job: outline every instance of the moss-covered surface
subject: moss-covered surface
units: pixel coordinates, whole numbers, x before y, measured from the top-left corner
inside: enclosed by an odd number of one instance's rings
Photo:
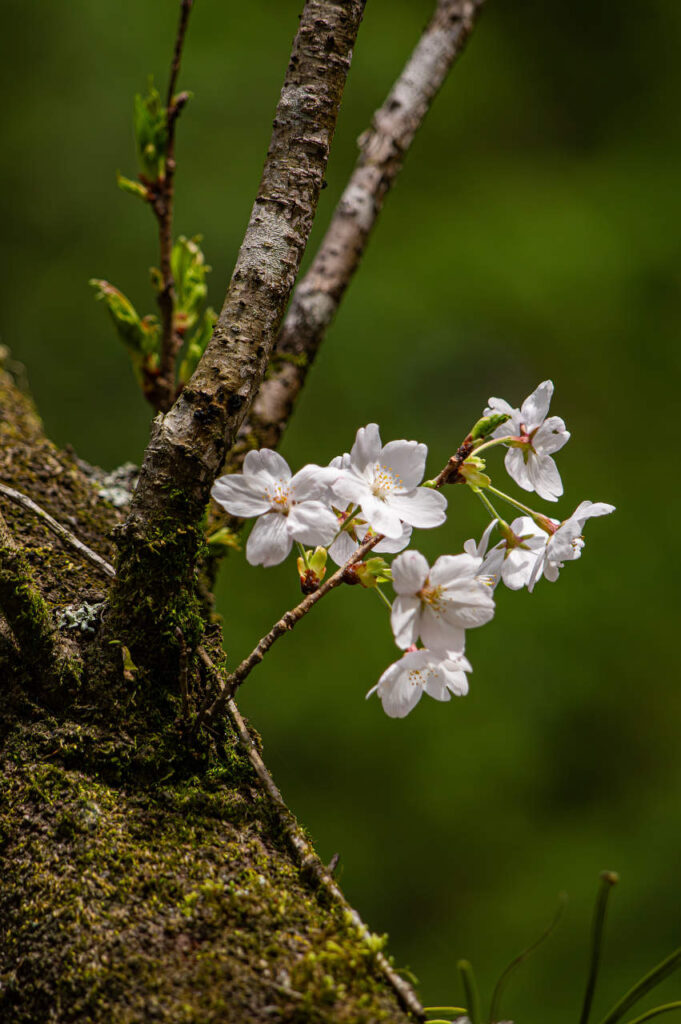
[[[63,1021],[294,1022],[367,1022],[404,1020],[374,963],[378,944],[364,941],[338,910],[322,905],[291,862],[268,804],[247,764],[235,757],[231,766],[150,786],[113,786],[94,773],[67,766],[83,754],[74,738],[60,750],[60,730],[45,722],[15,729],[4,741],[0,802],[0,851],[3,881],[0,898],[0,1019],[9,1022]]]
[[[0,619],[0,985],[0,1021],[15,1024],[46,1022],[157,1022],[334,1024],[408,1021],[376,960],[380,940],[362,938],[343,912],[298,866],[279,817],[230,728],[189,744],[187,724],[207,684],[191,666],[186,678],[189,699],[183,700],[178,686],[154,685],[127,660],[105,657],[111,638],[100,628],[77,637],[86,665],[82,685],[46,710],[35,690],[26,690],[21,651]],[[113,556],[110,533],[122,516],[99,497],[97,485],[71,454],[60,452],[45,438],[33,407],[6,376],[0,376],[0,479],[26,493],[107,559]],[[105,599],[107,580],[50,534],[39,520],[3,501],[2,510],[25,554],[54,622],[65,607]],[[213,626],[204,636],[216,656],[220,642]]]

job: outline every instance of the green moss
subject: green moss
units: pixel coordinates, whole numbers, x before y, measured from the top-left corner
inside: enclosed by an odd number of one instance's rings
[[[274,1021],[316,1024],[407,1020],[387,992],[375,960],[380,941],[365,941],[341,912],[323,906],[303,880],[271,827],[269,808],[246,761],[235,753],[232,763],[167,784],[115,786],[66,764],[88,746],[84,727],[61,731],[58,723],[48,721],[15,730],[6,737],[0,805],[0,854],[4,882],[0,898],[0,1019],[22,1024],[39,1020],[112,1022],[183,1021],[198,1024]],[[45,750],[50,736],[61,754]]]

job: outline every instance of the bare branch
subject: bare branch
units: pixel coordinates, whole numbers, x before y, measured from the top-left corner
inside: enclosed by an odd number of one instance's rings
[[[264,381],[247,420],[242,424],[236,446],[229,452],[225,468],[227,472],[237,471],[250,447],[277,447],[321,342],[358,267],[385,200],[402,167],[405,155],[456,58],[461,54],[485,0],[438,0],[434,15],[381,108],[375,112],[371,127],[359,138],[360,156],[315,258],[304,278],[298,284],[276,345],[273,360],[281,359],[275,373]]]
[[[158,181],[148,183],[151,207],[158,221],[159,235],[161,286],[158,296],[161,325],[160,358],[158,377],[144,392],[155,408],[167,411],[173,403],[176,390],[176,362],[182,343],[182,338],[175,329],[174,316],[175,303],[174,284],[171,262],[173,240],[172,233],[175,163],[174,152],[177,117],[188,99],[188,94],[183,93],[175,98],[174,92],[179,73],[183,46],[193,0],[181,0],[179,20],[169,78],[166,106],[166,116],[168,137],[164,172]]]
[[[166,602],[176,601],[180,586],[193,587],[193,571],[201,538],[199,524],[211,487],[263,377],[296,276],[311,227],[323,181],[330,146],[365,0],[306,0],[275,117],[270,146],[259,189],[226,298],[212,338],[195,373],[166,417],[157,419],[126,524],[118,538],[121,554],[113,601],[128,611],[151,588],[164,591]],[[152,550],[160,532],[175,551],[171,566]],[[164,614],[157,609],[148,614],[153,634],[164,627]]]
[[[309,613],[314,605],[331,591],[346,581],[348,571],[385,537],[380,534],[375,534],[358,547],[351,558],[313,592],[309,594],[296,606],[288,611],[278,620],[267,634],[263,636],[254,649],[237,667],[228,677],[224,688],[208,712],[208,718],[218,717],[223,711],[227,700],[233,697],[239,687],[276,641],[292,629],[303,617]]]
[[[111,578],[115,576],[115,571],[112,565],[81,541],[70,531],[56,520],[29,497],[7,485],[0,483],[0,494],[4,496],[16,504],[40,518],[51,531],[75,550],[84,558]]]
[[[274,807],[281,826],[301,870],[345,912],[364,939],[369,940],[372,934],[357,912],[349,903],[330,873],[321,861],[299,827],[262,759],[252,739],[247,726],[232,698],[226,701],[227,710],[235,726],[241,743],[258,778]],[[425,1013],[412,987],[393,968],[380,950],[376,954],[376,962],[387,981],[395,991],[403,1006],[420,1020],[425,1019]],[[209,657],[204,655],[214,674],[218,674]]]

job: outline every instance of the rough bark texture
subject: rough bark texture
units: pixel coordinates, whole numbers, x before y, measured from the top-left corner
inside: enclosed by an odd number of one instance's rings
[[[189,749],[183,742],[182,701],[138,687],[131,663],[113,679],[99,671],[98,652],[103,633],[95,617],[87,629],[73,628],[86,668],[80,691],[48,709],[26,690],[23,664],[3,623],[0,632],[0,675],[3,697],[0,714],[0,1020],[13,1024],[92,1021],[98,1024],[273,1022],[320,1024],[409,1021],[379,965],[378,942],[366,937],[319,883],[319,874],[302,867],[291,843],[291,820],[285,825],[232,728],[226,723],[211,742]],[[0,479],[30,496],[105,558],[112,555],[110,532],[122,516],[101,494],[110,494],[98,474],[48,442],[29,400],[0,375]],[[30,568],[54,624],[76,606],[95,605],[105,599],[109,580],[94,566],[81,560],[26,509],[5,502],[1,508]],[[190,701],[201,682],[190,677]]]
[[[336,209],[325,236],[306,275],[297,286],[274,350],[272,368],[239,432],[238,442],[229,452],[225,468],[227,472],[238,471],[249,448],[277,447],[321,342],[358,267],[386,197],[401,170],[405,155],[456,58],[462,53],[485,0],[438,0],[434,14],[381,108],[375,112],[371,126],[359,139],[360,156]]]
[[[117,538],[121,550],[114,596],[114,611],[126,609],[117,619],[121,629],[133,608],[141,611],[129,633],[131,647],[144,659],[148,636],[161,637],[169,648],[169,665],[176,659],[174,636],[179,628],[190,645],[197,635],[190,616],[177,614],[175,593],[191,589],[202,536],[198,528],[212,484],[263,377],[312,225],[354,43],[363,11],[364,0],[306,0],[274,122],[272,139],[259,189],[225,302],[212,338],[195,373],[168,414],[156,420],[128,521]]]

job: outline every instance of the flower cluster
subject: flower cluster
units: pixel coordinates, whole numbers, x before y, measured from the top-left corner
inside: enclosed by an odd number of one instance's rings
[[[493,486],[480,452],[504,444],[506,469],[517,485],[555,502],[564,490],[553,456],[570,438],[562,418],[548,415],[554,384],[545,380],[518,408],[494,397],[460,449],[465,454],[436,479],[423,483],[428,447],[415,441],[398,440],[383,445],[376,423],[359,429],[350,452],[334,458],[328,466],[308,465],[294,475],[283,457],[268,449],[247,453],[242,472],[217,479],[210,493],[232,516],[257,517],[247,542],[246,557],[254,565],[273,566],[285,560],[296,542],[299,550],[298,566],[303,592],[310,595],[322,585],[328,555],[339,567],[339,580],[375,589],[390,608],[391,631],[402,656],[387,668],[369,694],[377,693],[388,716],[405,717],[425,693],[439,702],[467,694],[471,666],[465,655],[466,631],[487,624],[495,614],[494,590],[500,579],[509,589],[533,588],[542,577],[554,582],[566,562],[579,558],[584,544],[582,533],[587,519],[612,513],[614,506],[584,500],[564,522],[535,511]],[[461,554],[439,556],[431,567],[419,550],[407,550],[414,528],[436,528],[446,521],[447,500],[439,489],[443,481],[464,483],[481,499],[491,519],[479,542],[467,541]],[[491,498],[500,498],[522,513],[509,525],[494,508]],[[381,585],[391,579],[396,595],[391,605]],[[368,540],[374,541],[370,559],[363,558]],[[390,566],[383,554],[397,555]],[[501,538],[490,547],[494,531]]]

